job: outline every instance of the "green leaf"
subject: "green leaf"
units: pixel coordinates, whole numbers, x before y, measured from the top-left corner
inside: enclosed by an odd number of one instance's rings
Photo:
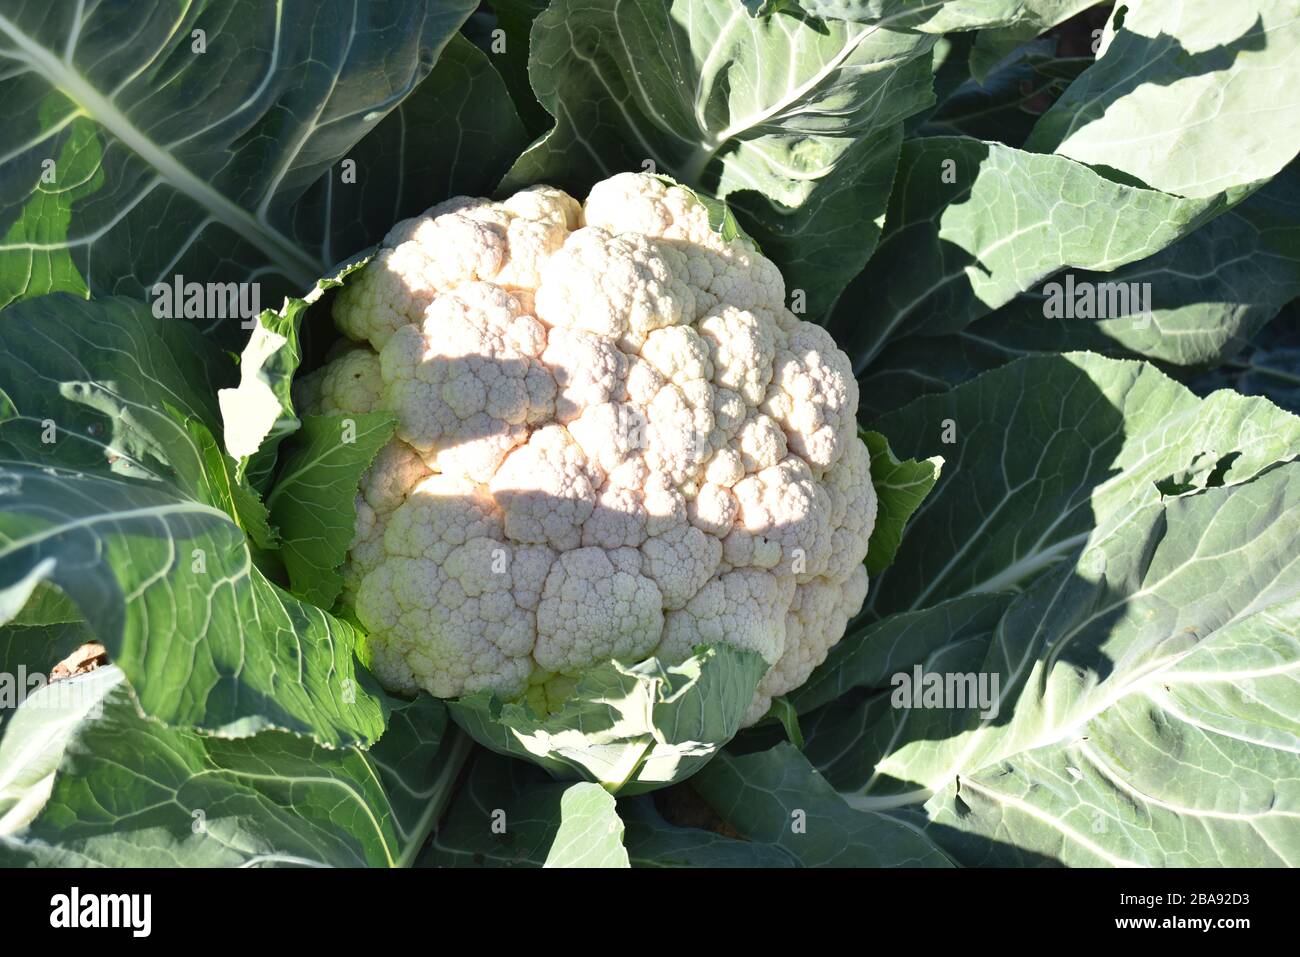
[[[306,289],[330,266],[332,236],[349,233],[349,223],[329,218],[318,198],[308,199],[314,217],[295,206],[314,185],[316,198],[327,194],[335,165],[427,75],[444,46],[475,6],[470,0],[433,3],[411,0],[362,7],[336,0],[265,5],[245,0],[214,0],[184,6],[155,2],[134,4],[129,18],[107,5],[78,5],[55,17],[38,5],[9,6],[0,16],[0,92],[10,105],[0,201],[5,233],[0,249],[0,304],[53,291],[144,296],[155,282],[178,275],[210,282],[258,282],[263,303]],[[376,207],[367,231],[388,229],[392,209]],[[392,173],[361,170],[361,180]],[[220,320],[225,337],[234,337],[229,320]],[[205,47],[197,49],[194,30],[202,31]]]
[[[109,667],[41,686],[27,697],[4,726],[4,736],[0,740],[0,840],[24,831],[45,805],[55,784],[55,775],[80,722],[102,716],[104,698],[123,681],[120,669]],[[4,858],[4,844],[0,842],[0,861]]]
[[[135,688],[145,712],[160,721],[233,735],[280,727],[334,745],[374,742],[383,728],[384,703],[364,687],[353,656],[358,636],[352,627],[276,588],[253,563],[247,534],[228,512],[229,477],[209,471],[213,446],[197,439],[216,427],[211,387],[228,360],[183,322],[155,319],[143,305],[116,300],[90,304],[66,297],[49,297],[15,305],[0,320],[0,384],[15,404],[0,430],[0,591],[35,574],[68,596]]]
[[[1031,134],[1041,114],[1094,60],[1082,57],[1058,57],[1053,54],[1051,41],[1044,40],[1006,51],[1009,58],[981,81],[967,77],[944,98],[937,109],[915,128],[915,134],[921,136],[947,136],[962,135],[981,140],[993,140],[1021,149]],[[982,31],[976,37],[981,39],[988,34]]]
[[[551,780],[543,771],[529,764],[481,751],[476,754],[467,777],[419,865],[423,866],[454,867],[542,867],[555,849],[562,825],[562,803],[574,786],[586,788],[595,802],[595,785],[569,785]],[[746,842],[705,829],[672,825],[656,810],[651,795],[618,799],[616,812],[625,823],[623,849],[607,838],[612,819],[603,813],[593,831],[579,833],[577,850],[592,847],[592,838],[601,839],[619,866],[648,867],[794,867],[794,859],[780,848]]]
[[[532,761],[560,779],[583,779],[598,783],[614,794],[634,795],[681,781],[698,771],[738,730],[767,665],[758,654],[725,645],[703,649],[680,665],[664,666],[655,657],[630,667],[611,660],[586,672],[558,712],[540,718],[527,703],[503,702],[489,692],[480,692],[448,703],[452,718],[478,742],[499,753]]]
[[[535,97],[528,78],[528,59],[530,31],[537,16],[546,9],[547,0],[495,0],[489,5],[495,14],[496,27],[504,31],[504,48],[498,51],[491,48],[491,39],[488,40],[486,53],[507,87],[530,138],[538,137],[551,125],[552,119]]]
[[[938,481],[944,461],[940,455],[923,460],[900,461],[893,453],[886,438],[878,432],[862,432],[861,437],[868,449],[871,461],[872,484],[876,491],[878,502],[876,520],[869,543],[866,565],[869,573],[874,575],[884,570],[892,563],[902,539],[907,522]]]
[[[955,333],[1066,266],[1108,271],[1154,254],[1224,210],[1224,199],[1183,199],[1160,192],[1117,184],[1087,167],[1060,156],[1034,154],[993,143],[950,137],[930,137],[905,143],[883,237],[875,256],[842,297],[829,326],[840,337],[860,374],[889,341],[901,336]]]
[[[464,37],[453,33],[439,54],[431,72],[366,136],[339,158],[355,162],[355,183],[341,180],[342,171],[337,162],[328,174],[317,181],[294,208],[297,233],[325,237],[322,259],[325,266],[316,275],[337,275],[330,266],[379,242],[394,224],[454,195],[488,195],[529,140],[504,83],[486,56]],[[310,287],[308,283],[290,291],[297,296]]]
[[[955,598],[921,610],[891,615],[879,621],[851,628],[804,684],[789,695],[791,705],[800,713],[806,713],[837,700],[854,688],[880,689],[888,686],[892,675],[910,672],[914,664],[923,663],[929,671],[932,657],[947,649],[971,643],[984,646],[1012,597],[1002,593],[980,593]]]
[[[625,868],[629,866],[628,854],[622,843],[624,827],[618,816],[614,798],[600,786],[592,783],[578,783],[566,787],[560,799],[560,818],[558,830],[543,866],[553,868]]]
[[[915,826],[884,814],[852,810],[791,744],[781,744],[769,750],[738,757],[723,753],[692,781],[692,786],[728,824],[748,840],[782,847],[806,867],[939,867],[952,866],[942,851]]]
[[[1300,421],[1263,401],[1221,392],[1203,400],[1147,364],[1080,354],[1030,357],[989,372],[947,393],[925,397],[872,423],[901,454],[916,458],[942,451],[947,461],[937,486],[917,511],[892,566],[876,576],[866,602],[871,618],[918,609],[961,595],[1018,589],[1058,562],[1071,562],[1096,527],[1135,514],[1159,483],[1205,458],[1222,464],[1221,483],[1241,482],[1300,452]]]
[[[561,817],[560,804],[568,785],[550,780],[543,772],[527,763],[506,759],[490,752],[477,751],[465,781],[452,801],[446,816],[419,862],[420,867],[543,867],[558,830]]]
[[[1182,366],[1217,364],[1236,355],[1285,304],[1300,294],[1300,163],[1292,163],[1284,172],[1239,205],[1158,254],[1105,275],[1074,273],[1074,284],[1104,282],[1147,285],[1151,297],[1149,314],[1134,303],[1114,317],[1095,320],[1046,318],[1042,291],[1034,290],[971,328],[972,335],[1021,350],[1066,351],[1076,347],[1131,353]]]
[[[860,764],[874,768],[864,796],[850,801],[866,809],[924,799],[934,825],[927,831],[967,863],[1012,863],[1031,854],[1073,865],[1217,866],[1294,865],[1300,858],[1296,827],[1295,751],[1300,744],[1300,567],[1293,533],[1300,518],[1300,463],[1289,462],[1247,481],[1162,500],[1154,495],[1135,514],[1106,522],[1092,534],[1080,558],[1044,577],[1012,603],[983,652],[963,668],[949,663],[936,671],[966,670],[987,676],[992,695],[974,706],[943,711],[889,708],[840,714],[838,741],[828,723],[825,750],[861,754]]]
[[[659,812],[651,796],[619,800],[619,812],[625,823],[625,841],[632,867],[787,868],[799,866],[793,856],[779,846],[750,842],[699,827],[688,827],[671,824]]]
[[[0,733],[22,703],[45,683],[51,670],[82,645],[96,639],[84,622],[56,622],[43,624],[19,625],[11,623],[0,628]]]
[[[30,595],[20,604],[21,608],[11,620],[16,625],[41,626],[76,622],[81,621],[81,616],[76,607],[61,591],[42,580]]]
[[[447,800],[466,750],[464,737],[444,734],[446,719],[441,704],[425,696],[395,709],[393,725],[373,749],[325,749],[297,735],[273,731],[233,740],[167,728],[140,717],[119,671],[109,666],[83,677],[117,684],[102,702],[102,715],[82,720],[71,727],[48,801],[28,829],[0,847],[0,858],[57,866],[399,866],[411,862]],[[48,711],[37,712],[29,701],[12,724],[2,744],[21,746],[17,724],[29,709],[54,731],[57,718]],[[55,749],[52,740],[38,758],[44,765]]]
[[[304,357],[309,310],[369,262],[371,249],[395,223],[455,194],[488,194],[525,143],[525,135],[505,87],[485,56],[461,36],[451,38],[432,73],[347,155],[357,166],[357,182],[338,187],[327,177],[318,183],[297,207],[301,232],[325,231],[331,237],[325,251],[326,267],[305,295],[288,295],[279,311],[264,310],[243,347],[239,387],[222,391],[221,406],[226,426],[227,448],[255,488],[266,489],[275,466],[278,444],[300,427],[291,396],[292,382]],[[325,309],[318,310],[311,318],[321,328],[333,332]],[[455,138],[444,134],[449,128],[457,131]]]
[[[306,313],[328,290],[341,287],[347,278],[365,266],[371,258],[370,252],[362,252],[335,268],[330,275],[317,281],[312,291],[302,298],[287,298],[279,312],[267,310],[260,314],[241,355],[239,384],[235,387],[220,390],[218,395],[227,453],[239,463],[239,473],[257,488],[266,488],[275,466],[279,443],[297,431],[301,423],[293,406],[292,383],[303,356],[301,341]]]
[[[1217,365],[1234,359],[1250,340],[1289,301],[1300,295],[1300,163],[1292,163],[1283,173],[1237,206],[1155,255],[1105,274],[1070,271],[1077,289],[1091,283],[1150,284],[1149,315],[1134,301],[1126,314],[1104,319],[1047,318],[1043,290],[1033,290],[952,335],[896,340],[885,347],[861,379],[861,413],[868,418],[900,407],[921,395],[946,390],[992,368],[1027,354],[1087,349],[1121,357],[1141,356],[1180,366]],[[1246,394],[1263,394],[1257,389],[1246,389]]]
[[[1056,153],[1093,166],[1119,171],[1148,186],[1185,197],[1207,198],[1230,191],[1248,190],[1279,173],[1300,151],[1300,126],[1294,118],[1300,110],[1300,21],[1294,1],[1239,0],[1228,7],[1214,0],[1188,0],[1175,4],[1148,1],[1125,3],[1121,28],[1112,21],[1096,64],[1084,73],[1040,121],[1028,145],[1030,150]]]
[[[970,62],[972,75],[978,82],[984,82],[992,71],[1006,56],[1023,43],[1040,35],[1070,18],[1090,8],[1098,6],[1098,0],[1037,0],[1029,11],[1030,15],[1016,25],[982,30],[977,34]]]
[[[1025,31],[1034,36],[1079,10],[1095,4],[1098,0],[800,0],[800,6],[814,15],[830,19],[843,19],[870,23],[881,22],[897,27],[936,33],[1003,28]]]
[[[361,477],[397,426],[395,417],[386,412],[351,416],[306,416],[300,432],[291,439],[275,486],[266,500],[282,538],[281,554],[295,594],[311,604],[330,609],[343,586],[339,568],[355,535],[356,515],[354,500]]]
[[[1230,388],[1247,395],[1258,395],[1295,414],[1300,414],[1300,300],[1287,307],[1259,333],[1243,353],[1219,368],[1207,371],[1190,379],[1189,386],[1201,394],[1206,394],[1221,388]]]
[[[763,719],[770,719],[780,723],[789,742],[796,748],[802,750],[805,742],[800,728],[797,710],[785,696],[779,696],[772,699],[771,707]]]
[[[191,439],[202,460],[202,469],[199,474],[206,480],[206,487],[200,497],[221,507],[235,522],[258,548],[271,549],[277,544],[278,533],[271,527],[267,506],[243,478],[238,476],[233,461],[225,455],[207,426],[190,418],[185,424]]]
[[[539,100],[556,119],[555,127],[521,156],[503,183],[504,190],[546,180],[582,196],[593,182],[619,170],[642,170],[648,160],[658,171],[729,203],[741,224],[782,271],[789,288],[805,290],[809,315],[824,315],[847,281],[861,269],[876,241],[897,158],[903,120],[932,102],[929,62],[932,37],[838,22],[822,23],[786,10],[762,19],[748,19],[732,0],[556,0],[534,23],[528,73]]]
[[[17,678],[18,668],[23,667],[28,678],[33,674],[47,675],[51,669],[79,646],[94,639],[93,633],[83,621],[25,625],[9,624],[0,629],[0,673]],[[21,696],[17,693],[11,701],[8,688],[0,698],[0,709],[16,707]],[[14,688],[15,692],[24,685],[15,679]]]

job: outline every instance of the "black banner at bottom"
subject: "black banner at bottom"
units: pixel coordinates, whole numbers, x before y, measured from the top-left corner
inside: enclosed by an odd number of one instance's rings
[[[1296,885],[1290,871],[1122,871],[1078,870],[710,872],[681,870],[633,871],[620,874],[573,871],[538,873],[490,871],[326,871],[0,870],[0,921],[9,935],[76,936],[81,944],[98,937],[118,945],[158,941],[243,946],[276,942],[379,945],[449,943],[465,932],[481,932],[501,944],[508,941],[500,932],[515,928],[531,935],[579,928],[586,939],[642,933],[690,934],[711,921],[725,922],[726,933],[770,943],[776,916],[801,933],[847,924],[866,928],[910,928],[928,943],[977,939],[993,925],[1051,932],[1072,942],[1103,937],[1181,940],[1195,934],[1229,943],[1234,935],[1288,930],[1295,915]]]

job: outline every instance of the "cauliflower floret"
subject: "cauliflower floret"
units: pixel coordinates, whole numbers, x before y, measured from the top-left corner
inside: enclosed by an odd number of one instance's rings
[[[713,375],[713,365],[709,355],[709,348],[705,341],[695,329],[689,326],[674,326],[653,331],[647,336],[639,354],[668,381],[681,385],[695,381],[710,379]]]
[[[385,534],[392,515],[398,510],[412,490],[430,475],[429,469],[415,452],[402,442],[393,440],[382,448],[368,470],[363,474],[355,500],[356,522],[354,536],[349,548],[350,559],[341,570],[343,581],[343,596],[345,601],[352,602],[364,575],[383,561],[389,553],[385,546]]]
[[[358,498],[357,534],[344,570],[346,592],[366,630],[375,673],[389,688],[453,697],[484,688],[552,711],[589,667],[612,657],[632,664],[654,653],[673,664],[702,644],[725,643],[757,651],[770,665],[745,720],[752,723],[824,659],[867,594],[864,558],[877,513],[868,452],[856,435],[857,386],[849,362],[824,330],[801,321],[785,308],[782,276],[745,237],[722,238],[694,193],[651,176],[627,173],[596,184],[583,207],[553,187],[532,187],[500,202],[456,197],[392,228],[375,260],[349,279],[335,301],[336,323],[359,342],[300,383],[296,397],[304,410],[338,414],[390,409],[398,419],[397,435],[366,474]]]
[[[784,305],[785,285],[778,269],[742,238],[725,241],[711,225],[708,211],[690,190],[643,174],[621,173],[593,186],[584,207],[585,223],[618,234],[627,233],[657,238],[682,251],[695,293],[698,319],[722,303],[743,309],[778,308]]]
[[[796,456],[790,456],[741,480],[732,489],[739,506],[736,524],[724,543],[726,563],[734,567],[755,566],[794,576],[801,583],[823,574],[830,558],[831,538],[830,516],[831,504],[828,494],[814,478],[807,464]]]
[[[673,610],[684,606],[712,576],[719,564],[722,554],[722,543],[693,525],[683,524],[650,539],[641,546],[645,574],[657,583],[663,598],[663,609]]]
[[[653,580],[638,573],[621,549],[610,552],[600,548],[586,547],[563,553],[552,567],[537,609],[537,641],[534,655],[537,665],[546,671],[574,673],[594,662],[611,658],[627,661],[643,659],[657,643],[663,626],[663,598]]]
[[[734,495],[727,486],[709,483],[704,485],[688,506],[690,522],[702,531],[721,539],[731,531],[739,511],[739,505]]]
[[[437,299],[427,311],[422,325],[408,325],[396,332],[380,354],[382,375],[387,385],[386,400],[398,418],[397,435],[422,453],[431,468],[484,482],[491,479],[511,449],[527,440],[530,426],[547,421],[554,412],[555,381],[540,358],[546,337],[537,320],[524,313],[517,299],[498,286],[477,282]]]
[[[635,352],[652,330],[691,321],[695,306],[691,288],[684,278],[682,257],[676,250],[658,245],[640,235],[616,236],[599,229],[583,228],[570,234],[562,249],[545,264],[535,298],[537,316],[549,325],[583,330],[615,340],[627,351]]]
[[[295,399],[300,409],[308,414],[329,415],[360,414],[385,410],[385,385],[381,372],[379,357],[367,348],[353,348],[344,352],[327,364],[294,384]]]
[[[740,430],[737,442],[743,467],[746,473],[752,473],[774,466],[787,456],[787,441],[784,433],[774,419],[765,414],[754,412],[746,419]]]
[[[383,348],[395,331],[409,323],[418,321],[434,297],[436,290],[432,276],[430,259],[416,242],[406,242],[394,248],[380,250],[356,279],[344,285],[334,300],[332,312],[336,327],[351,339],[368,342],[377,349]]]
[[[533,666],[531,657],[536,631],[535,613],[520,605],[514,595],[510,562],[501,558],[509,547],[493,539],[475,538],[451,550],[442,562],[393,556],[363,578],[357,600],[357,614],[369,628],[372,665],[381,680],[397,681],[400,688],[421,687],[438,697],[452,697],[487,688],[508,697],[523,694]]]
[[[421,321],[435,297],[469,283],[490,281],[515,293],[531,312],[533,292],[539,283],[542,267],[563,245],[570,232],[578,227],[581,215],[578,203],[561,191],[546,187],[533,187],[500,204],[469,197],[455,197],[393,227],[385,237],[379,252],[356,279],[345,284],[333,303],[333,317],[339,329],[354,340],[369,342],[376,350],[382,350],[398,328]]]
[[[859,391],[849,358],[837,348],[830,334],[823,328],[797,320],[791,313],[783,316],[785,341],[777,350],[772,381],[762,409],[780,422],[786,432],[791,450],[801,456],[819,476],[834,464],[847,446],[856,439]]]
[[[537,185],[519,191],[501,203],[502,207],[519,219],[562,226],[569,231],[577,229],[582,223],[582,207],[570,196],[561,190],[543,185]]]
[[[612,340],[581,331],[555,327],[549,331],[546,348],[542,355],[543,362],[551,372],[557,384],[556,420],[566,423],[580,416],[585,409],[616,400],[625,392],[630,359]]]
[[[443,562],[452,549],[473,538],[489,537],[500,540],[504,537],[501,511],[487,490],[462,476],[435,474],[418,483],[392,513],[385,532],[384,545],[386,553]]]
[[[827,578],[819,578],[798,586],[785,618],[786,640],[782,655],[761,681],[745,722],[752,723],[763,717],[774,698],[802,686],[816,667],[822,663],[843,634],[850,619],[860,610],[869,588],[866,567],[858,563],[846,581],[837,583]]]
[[[776,324],[768,313],[742,310],[729,305],[721,305],[708,312],[699,322],[699,330],[709,345],[713,359],[715,385],[735,390],[748,405],[755,406],[762,400],[772,375],[778,336]]]
[[[665,618],[663,637],[655,653],[668,663],[680,662],[691,656],[693,648],[698,645],[723,643],[758,652],[770,665],[779,662],[785,647],[786,632],[785,613],[792,601],[795,586],[792,578],[753,569],[731,570],[711,579],[679,610],[670,611]]]
[[[595,504],[595,492],[582,451],[562,426],[552,425],[534,432],[528,443],[509,455],[489,483],[490,491],[505,513],[505,533],[515,541],[527,543],[547,543],[562,552],[580,546],[582,525],[591,514]]]
[[[865,445],[855,438],[848,445],[837,463],[823,477],[823,486],[829,494],[831,504],[830,521],[832,544],[824,575],[833,581],[844,581],[863,563],[857,556],[867,555],[869,539],[875,526],[878,504],[877,495],[870,478],[870,457]]]

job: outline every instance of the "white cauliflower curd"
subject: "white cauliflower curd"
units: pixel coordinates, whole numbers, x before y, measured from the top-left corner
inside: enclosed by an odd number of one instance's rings
[[[306,411],[335,414],[391,410],[399,419],[395,437],[364,476],[357,500],[358,528],[344,572],[347,598],[369,634],[373,668],[387,687],[448,698],[483,689],[553,708],[587,667],[607,659],[683,661],[700,644],[725,643],[758,651],[770,665],[745,721],[753,724],[774,697],[800,686],[838,640],[868,592],[864,557],[877,513],[867,451],[856,432],[858,389],[849,361],[824,329],[800,320],[785,307],[784,281],[775,266],[742,237],[727,242],[711,227],[707,210],[692,192],[648,175],[623,173],[595,185],[583,206],[560,190],[535,186],[500,202],[456,197],[392,228],[377,256],[336,296],[333,319],[355,345],[301,383],[298,396]]]

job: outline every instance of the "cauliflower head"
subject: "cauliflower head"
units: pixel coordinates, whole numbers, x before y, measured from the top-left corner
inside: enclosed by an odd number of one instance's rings
[[[299,398],[308,412],[392,411],[399,420],[395,437],[364,476],[357,498],[358,527],[344,572],[346,598],[369,633],[373,669],[389,688],[452,697],[485,689],[547,707],[593,664],[609,659],[682,661],[701,643],[726,643],[759,652],[769,665],[745,721],[753,724],[774,697],[799,687],[839,639],[868,592],[864,557],[877,513],[868,453],[856,432],[858,388],[848,359],[825,331],[788,311],[782,275],[746,238],[723,240],[696,194],[650,175],[623,173],[595,185],[583,206],[557,188],[533,187],[500,202],[458,197],[393,227],[376,256],[336,297],[333,320],[353,344],[299,385]]]

